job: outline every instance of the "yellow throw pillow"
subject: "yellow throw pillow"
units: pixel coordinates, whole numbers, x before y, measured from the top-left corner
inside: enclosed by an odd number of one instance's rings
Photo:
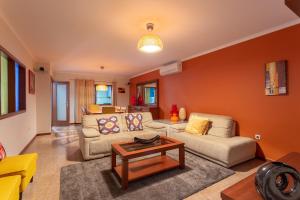
[[[100,106],[96,104],[90,104],[88,107],[88,112],[93,114],[102,113],[102,110]]]
[[[192,116],[189,120],[187,125],[185,129],[186,132],[193,134],[205,135],[208,130],[209,126],[209,120],[206,118],[204,118],[196,116]]]

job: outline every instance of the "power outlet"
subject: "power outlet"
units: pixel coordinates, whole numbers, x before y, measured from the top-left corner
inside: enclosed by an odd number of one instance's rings
[[[255,136],[254,136],[256,140],[261,140],[261,135],[259,134],[255,134]]]

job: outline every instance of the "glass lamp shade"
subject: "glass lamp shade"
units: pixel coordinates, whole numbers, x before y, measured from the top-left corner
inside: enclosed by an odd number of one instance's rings
[[[107,91],[108,89],[109,88],[105,85],[97,85],[96,88],[97,91]]]
[[[138,44],[137,46],[139,50],[148,53],[153,53],[161,51],[163,48],[163,44],[159,36],[157,35],[152,34],[148,34],[143,36],[139,39]]]

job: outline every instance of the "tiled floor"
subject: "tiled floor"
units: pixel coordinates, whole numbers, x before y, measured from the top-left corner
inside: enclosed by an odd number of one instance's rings
[[[79,149],[78,138],[75,127],[70,127],[63,129],[55,129],[56,134],[37,136],[33,142],[25,152],[36,152],[39,154],[37,175],[34,178],[34,182],[29,185],[23,196],[23,200],[55,200],[59,199],[60,177],[60,167],[80,162],[82,162],[82,156]],[[257,167],[263,163],[261,160],[254,159],[233,168],[237,173],[203,190],[186,199],[193,200],[216,200],[220,199],[220,192],[224,189],[256,171]]]

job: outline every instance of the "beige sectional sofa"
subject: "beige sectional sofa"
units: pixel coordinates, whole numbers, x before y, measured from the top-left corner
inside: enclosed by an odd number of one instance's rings
[[[157,135],[166,135],[167,130],[166,126],[160,123],[153,121],[152,116],[150,112],[145,112],[141,113],[143,116],[143,131],[136,131],[128,132],[125,117],[126,113],[118,114],[111,114],[89,115],[84,115],[82,119],[82,130],[79,135],[79,139],[80,147],[83,157],[86,160],[104,157],[105,156],[110,155],[111,151],[111,144],[115,142],[127,141],[131,141],[134,137],[149,138],[153,137]],[[116,116],[118,120],[118,124],[121,130],[120,133],[104,135],[99,133],[97,120],[103,117],[107,118],[111,116]]]
[[[235,121],[231,117],[227,116],[206,114],[202,113],[191,113],[190,117],[194,115],[209,119],[211,126],[208,131],[206,135],[195,135],[185,132],[185,128],[186,124],[180,124],[171,126],[167,136],[180,140],[185,143],[186,150],[196,154],[219,164],[228,168],[232,166],[240,163],[246,161],[255,157],[256,149],[256,143],[253,139],[246,137],[235,136]]]
[[[169,126],[167,134],[167,125],[159,122],[153,121],[152,116],[150,112],[143,112],[143,131],[135,131],[131,132],[127,131],[127,127],[125,119],[125,114],[113,114],[87,115],[83,116],[83,120],[82,124],[83,128],[80,137],[80,148],[85,160],[100,158],[111,154],[111,144],[115,142],[126,141],[132,141],[134,137],[149,138],[156,136],[157,134],[164,135],[177,139],[185,143],[186,150],[226,167],[230,167],[253,158],[255,157],[256,147],[256,143],[253,139],[245,137],[235,136],[235,122],[231,117],[227,116],[215,115],[200,113],[192,113],[190,116],[196,115],[207,118],[211,121],[211,126],[208,131],[207,135],[195,135],[185,132],[186,123]],[[116,134],[112,134],[104,135],[99,133],[96,119],[103,117],[109,117],[113,115],[117,116],[121,132]]]

